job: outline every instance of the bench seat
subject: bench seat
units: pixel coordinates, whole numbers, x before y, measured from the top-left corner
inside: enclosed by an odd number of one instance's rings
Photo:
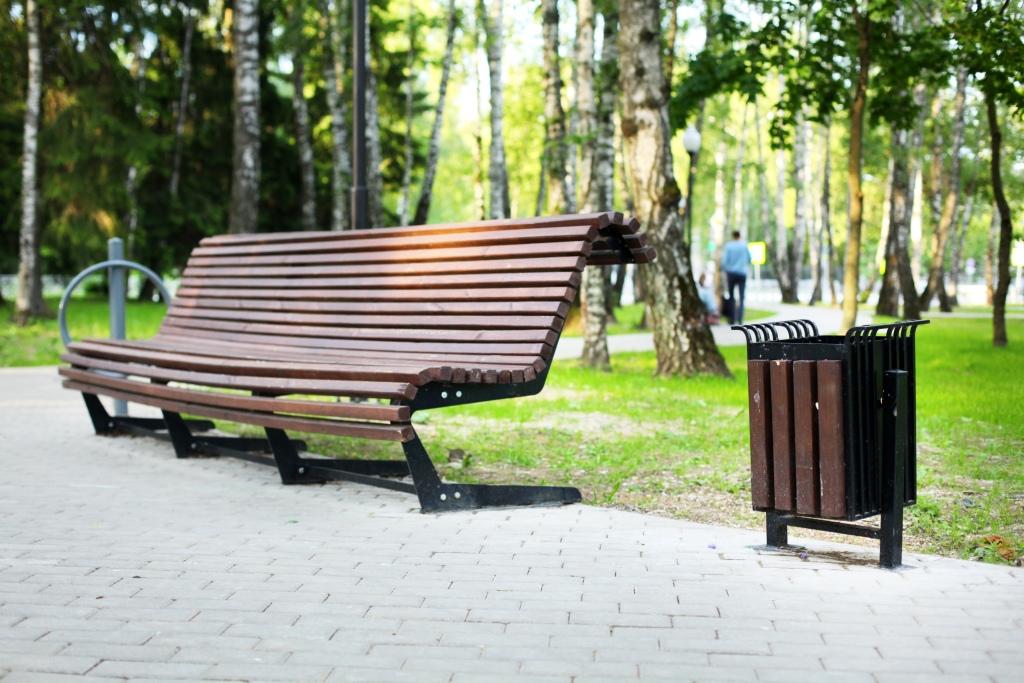
[[[595,214],[339,232],[226,235],[204,239],[190,256],[176,295],[155,338],[135,341],[90,339],[71,343],[62,357],[64,386],[82,392],[99,433],[130,427],[131,418],[106,415],[96,395],[157,407],[165,416],[163,427],[181,457],[226,450],[187,430],[180,413],[261,426],[286,484],[318,481],[310,472],[328,465],[297,457],[284,430],[401,442],[405,447],[408,468],[351,464],[333,474],[362,481],[362,474],[411,474],[424,511],[521,502],[513,497],[440,483],[410,423],[414,411],[538,393],[541,389],[585,266],[650,261],[656,258],[636,220],[614,213]],[[529,503],[573,502],[563,489],[558,499],[525,500]],[[499,487],[534,496],[540,487]]]

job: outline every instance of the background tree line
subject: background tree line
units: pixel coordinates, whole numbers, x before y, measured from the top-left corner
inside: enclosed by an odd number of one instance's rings
[[[1009,247],[1022,210],[1024,13],[1019,2],[757,2],[684,4],[674,0],[545,0],[513,6],[500,0],[446,2],[371,0],[367,135],[369,226],[618,209],[642,219],[662,257],[639,278],[663,373],[727,372],[714,346],[693,283],[733,228],[769,243],[770,268],[786,301],[798,300],[797,283],[809,270],[815,286],[811,300],[843,304],[849,326],[868,281],[882,292],[878,312],[914,317],[932,305],[955,306],[958,271],[969,255],[985,265],[995,306],[994,342],[1006,343],[1002,318],[1009,281]],[[69,274],[102,257],[106,238],[123,236],[131,258],[172,275],[201,237],[216,233],[349,228],[352,70],[350,0],[56,3],[7,3],[0,31],[0,245],[0,272],[22,271],[17,313],[24,321],[46,313],[38,283],[40,273]],[[587,363],[608,366],[603,326],[622,287],[622,274],[589,269],[583,288]],[[691,210],[693,244],[688,244],[679,211],[686,205],[675,176],[697,173]],[[675,132],[691,122],[704,133],[703,151],[688,163]]]

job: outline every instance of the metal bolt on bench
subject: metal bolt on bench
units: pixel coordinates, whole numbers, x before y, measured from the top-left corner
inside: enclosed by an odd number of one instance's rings
[[[767,547],[787,547],[789,526],[878,539],[880,543],[880,566],[891,569],[901,566],[903,508],[916,503],[916,417],[915,338],[917,327],[930,322],[924,320],[851,328],[845,336],[821,335],[810,320],[791,321],[734,326],[746,335],[748,350],[752,508],[766,513]],[[851,524],[881,514],[880,526]]]

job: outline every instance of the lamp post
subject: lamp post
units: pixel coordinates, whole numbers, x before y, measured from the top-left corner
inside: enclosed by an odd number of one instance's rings
[[[683,145],[690,158],[685,214],[686,224],[686,229],[685,233],[687,245],[687,249],[691,249],[692,239],[692,209],[693,187],[696,159],[701,147],[702,139],[701,133],[690,123],[683,134]]]

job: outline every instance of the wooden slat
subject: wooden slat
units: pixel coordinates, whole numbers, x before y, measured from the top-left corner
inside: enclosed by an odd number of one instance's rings
[[[393,250],[374,252],[347,252],[307,253],[299,255],[239,256],[217,257],[191,256],[188,262],[188,266],[216,266],[227,263],[237,266],[251,266],[272,265],[276,266],[297,265],[305,266],[328,265],[447,262],[517,259],[528,257],[588,256],[593,248],[592,243],[580,240],[534,244],[511,244],[498,247],[483,246],[437,249]]]
[[[752,506],[756,509],[765,510],[774,508],[772,446],[773,440],[771,428],[772,422],[769,361],[761,360],[749,360],[748,365],[748,382],[751,464],[751,478]]]
[[[385,382],[365,382],[341,380],[326,380],[268,377],[238,376],[163,368],[146,365],[128,363],[85,356],[66,351],[59,357],[62,361],[78,367],[102,370],[170,382],[178,382],[210,387],[234,389],[283,395],[295,394],[392,399],[413,399],[417,389],[413,384]]]
[[[486,232],[500,230],[516,230],[586,225],[599,229],[615,223],[623,223],[619,228],[629,231],[635,221],[636,227],[631,230],[635,233],[640,223],[634,219],[624,219],[621,213],[603,212],[604,213],[565,215],[463,222],[339,232],[296,232],[241,235],[221,235],[204,238],[201,242],[202,246],[227,244],[238,245],[256,245],[316,241],[347,241],[379,236],[398,237],[413,237],[425,234]]]
[[[317,363],[312,364],[281,360],[269,361],[219,358],[210,356],[166,352],[133,348],[121,345],[84,342],[75,342],[68,346],[69,351],[78,355],[192,371],[211,372],[241,376],[265,377],[269,376],[302,379],[333,380],[344,380],[364,382],[399,382],[421,386],[431,380],[429,373],[424,369],[416,371],[406,367],[388,368],[361,366],[347,366],[340,362],[331,364]]]
[[[207,282],[198,282],[198,286],[180,285],[177,296],[190,297],[241,299],[265,299],[270,296],[288,302],[294,300],[364,302],[496,302],[507,303],[539,301],[572,302],[576,293],[576,286],[567,286],[479,288],[473,287],[445,289],[406,289],[390,290],[372,289],[352,290],[315,288],[279,289],[271,292],[240,286],[233,282],[223,287],[216,287]]]
[[[551,271],[532,273],[492,273],[441,275],[361,277],[336,278],[324,277],[270,278],[183,277],[181,281],[182,287],[236,287],[277,291],[292,288],[364,289],[377,290],[436,288],[476,288],[538,286],[542,287],[557,286],[579,287],[580,275],[578,271]],[[265,290],[261,295],[266,296]]]
[[[545,258],[458,261],[450,262],[421,261],[405,263],[389,263],[346,265],[273,265],[237,266],[231,258],[221,259],[221,263],[211,266],[188,265],[183,273],[183,278],[224,278],[228,277],[261,278],[342,277],[434,275],[453,274],[536,273],[547,271],[582,271],[586,263],[585,257],[575,255]]]
[[[846,481],[844,416],[842,382],[842,361],[819,361],[817,365],[817,393],[820,454],[821,484],[822,488],[821,511],[822,516],[830,518],[845,518],[847,514],[846,497]]]
[[[123,344],[153,345],[168,344],[186,348],[200,346],[205,348],[224,349],[225,353],[247,353],[278,352],[329,359],[338,358],[350,362],[363,362],[377,364],[396,364],[422,362],[429,365],[455,365],[474,362],[496,367],[506,366],[518,367],[530,366],[540,372],[547,365],[534,354],[520,355],[437,353],[406,351],[389,351],[377,349],[339,349],[326,346],[331,341],[312,338],[258,338],[250,341],[234,334],[203,330],[185,331],[181,336],[166,331],[153,339],[130,342],[116,342]],[[197,345],[196,339],[203,339],[202,343]]]
[[[586,265],[610,265],[623,262],[619,252],[607,250],[594,250],[586,260]],[[641,249],[630,252],[634,263],[641,264],[651,263],[656,260],[656,251],[650,247]]]
[[[795,509],[795,466],[793,420],[792,408],[793,402],[792,361],[770,361],[771,402],[773,447],[774,489],[775,509],[782,511],[791,511]]]
[[[816,361],[794,361],[793,366],[793,419],[795,435],[796,495],[796,509],[799,514],[811,515],[815,516],[820,515],[820,480],[818,438]]]
[[[597,228],[589,225],[551,227],[534,229],[454,233],[440,232],[403,236],[388,232],[359,231],[354,238],[344,240],[328,239],[306,242],[283,242],[237,245],[229,242],[222,246],[200,246],[192,252],[192,256],[238,256],[280,254],[292,254],[365,251],[427,249],[551,242],[579,240],[593,242],[597,236]],[[321,233],[321,236],[344,235],[347,233]]]
[[[59,374],[80,383],[166,399],[233,409],[314,415],[326,417],[406,422],[411,418],[411,412],[409,406],[329,401],[316,401],[248,396],[178,388],[164,385],[108,376],[69,367],[60,367]]]
[[[467,316],[431,315],[423,313],[408,315],[340,315],[325,313],[293,313],[278,311],[234,311],[218,309],[182,307],[173,304],[166,314],[178,318],[245,321],[249,322],[341,327],[378,328],[394,327],[401,328],[417,326],[421,329],[510,329],[561,330],[565,319],[555,316],[529,316],[511,315]]]
[[[557,301],[500,301],[412,302],[376,302],[312,301],[267,299],[205,298],[184,297],[180,293],[173,301],[173,307],[192,309],[245,310],[304,313],[363,314],[373,313],[382,316],[407,314],[429,316],[451,316],[452,320],[457,316],[545,316],[552,315],[565,318],[569,309],[569,304]]]
[[[453,343],[501,344],[532,343],[552,345],[558,340],[558,334],[551,330],[520,329],[498,330],[474,330],[415,328],[351,328],[280,324],[240,322],[194,318],[181,318],[169,313],[162,325],[182,328],[213,329],[243,333],[291,336],[301,336],[386,342],[404,342],[416,344]]]
[[[411,426],[389,425],[309,418],[279,416],[274,414],[233,410],[200,404],[176,401],[107,388],[99,390],[93,385],[65,379],[63,387],[87,393],[99,393],[113,398],[155,407],[168,411],[272,428],[350,437],[403,442],[412,440],[416,434]]]
[[[300,349],[316,353],[328,351],[362,356],[368,358],[379,358],[383,362],[389,362],[393,359],[419,359],[449,364],[453,366],[476,362],[488,364],[513,364],[518,360],[539,372],[545,368],[544,354],[550,353],[550,346],[538,353],[536,345],[501,345],[501,350],[497,350],[493,344],[482,349],[477,346],[457,345],[445,345],[456,348],[439,348],[437,344],[428,345],[401,344],[399,348],[383,348],[397,345],[381,343],[369,343],[311,337],[302,338],[222,332],[214,330],[188,329],[170,326],[161,329],[158,339],[179,339],[195,344],[197,339],[252,345],[270,345]]]

